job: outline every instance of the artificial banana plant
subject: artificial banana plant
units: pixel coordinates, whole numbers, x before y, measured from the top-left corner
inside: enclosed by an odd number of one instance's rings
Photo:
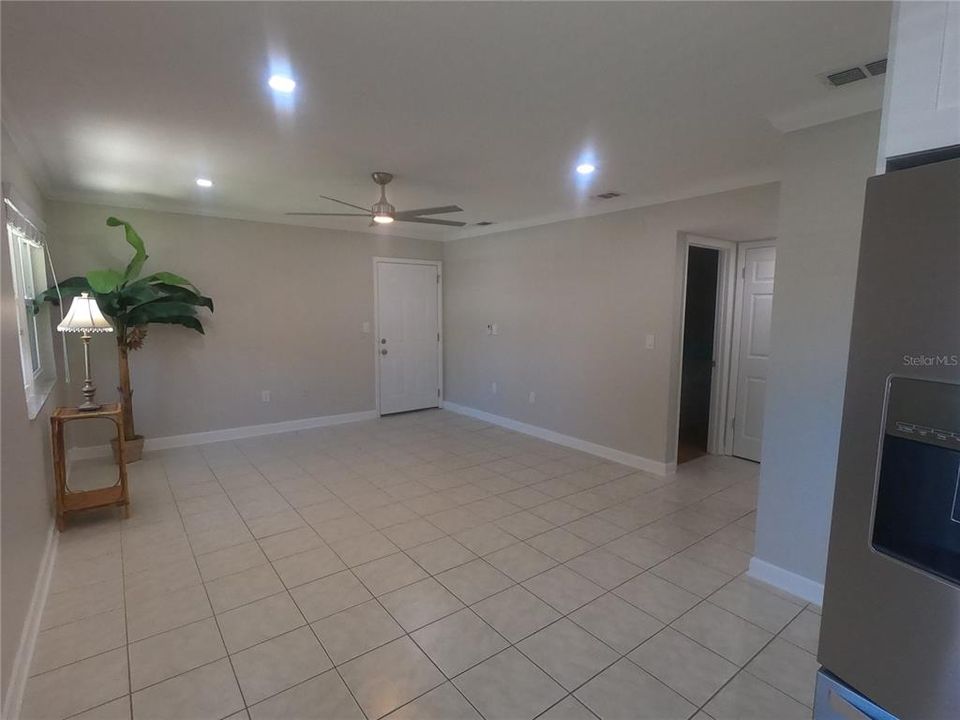
[[[127,441],[139,440],[134,425],[131,383],[127,353],[142,347],[147,333],[147,326],[152,323],[178,324],[203,334],[204,330],[198,315],[198,308],[214,309],[212,298],[201,294],[195,286],[185,278],[170,272],[157,272],[139,277],[148,256],[143,241],[130,223],[111,216],[106,221],[107,226],[124,228],[126,242],[133,247],[134,255],[123,272],[113,269],[92,270],[84,276],[70,277],[59,284],[59,293],[56,287],[51,287],[38,296],[38,302],[48,301],[57,305],[61,297],[67,302],[82,292],[92,293],[101,310],[114,324],[119,360],[119,381],[124,415],[125,437]]]

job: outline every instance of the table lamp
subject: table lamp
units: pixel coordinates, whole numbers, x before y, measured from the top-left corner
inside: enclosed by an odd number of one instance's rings
[[[96,387],[91,378],[91,367],[89,353],[89,342],[91,338],[91,333],[105,333],[114,332],[113,328],[100,310],[95,298],[89,297],[88,293],[84,292],[78,297],[74,298],[68,313],[57,327],[59,332],[80,332],[83,343],[84,359],[84,371],[85,377],[82,387],[82,394],[86,400],[76,408],[81,411],[97,411],[102,406],[94,401]]]

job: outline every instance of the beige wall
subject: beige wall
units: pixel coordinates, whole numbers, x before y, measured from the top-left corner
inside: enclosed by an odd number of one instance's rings
[[[102,267],[123,268],[131,254],[120,230],[104,226],[110,214],[130,221],[146,242],[149,257],[144,272],[164,270],[184,275],[215,300],[216,313],[204,317],[205,337],[179,326],[151,326],[144,348],[131,354],[136,431],[151,438],[375,409],[373,336],[362,332],[363,321],[374,322],[372,256],[440,259],[440,243],[430,241],[63,202],[49,202],[47,218],[58,273],[63,277]],[[111,336],[93,339],[95,379],[102,399],[114,398],[117,381],[115,344]],[[81,354],[78,339],[71,338],[71,362],[79,374]],[[105,443],[105,437],[83,436],[80,445]],[[261,390],[270,390],[272,402],[262,403]]]
[[[677,321],[680,283],[678,233],[686,232],[738,241],[776,236],[778,189],[775,184],[446,243],[444,255],[445,399],[661,462],[675,460],[675,422],[679,352]],[[645,334],[655,334],[655,349],[645,350]],[[498,323],[500,335],[486,335],[487,323]],[[535,405],[527,402],[530,391],[537,393]],[[490,392],[493,381],[498,383],[498,394]]]
[[[36,419],[28,420],[19,353],[16,300],[12,289],[10,256],[4,230],[0,259],[0,414],[0,491],[2,512],[0,536],[2,575],[0,579],[3,629],[0,639],[0,676],[2,680],[2,701],[6,701],[12,667],[36,582],[51,525],[52,475],[49,442],[49,412],[58,402],[61,387],[56,386]],[[31,179],[4,129],[2,135],[2,182],[8,185],[42,218],[45,210],[43,198]]]
[[[866,178],[874,173],[879,131],[879,113],[871,113],[785,135],[775,293],[772,320],[772,348],[766,403],[756,553],[757,558],[819,584],[824,580],[852,315]]]

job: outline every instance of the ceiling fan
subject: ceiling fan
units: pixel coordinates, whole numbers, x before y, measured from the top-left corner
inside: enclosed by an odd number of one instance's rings
[[[462,212],[462,208],[456,205],[421,208],[409,210],[398,210],[386,200],[385,187],[394,178],[391,173],[379,171],[372,173],[372,179],[380,188],[380,199],[368,209],[361,206],[331,197],[320,195],[319,197],[363,211],[354,213],[304,212],[287,212],[287,216],[308,216],[369,217],[373,223],[382,224],[388,224],[396,221],[460,227],[466,226],[465,222],[423,217],[429,215],[435,215],[456,212]]]

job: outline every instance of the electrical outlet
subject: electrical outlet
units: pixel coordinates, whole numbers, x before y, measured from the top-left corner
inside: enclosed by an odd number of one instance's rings
[[[646,349],[654,349],[655,345],[655,336],[652,334],[647,334],[645,338],[645,345]]]
[[[491,390],[492,394],[497,394],[498,392],[498,388],[497,381],[496,383],[495,381],[491,383]]]
[[[371,330],[370,322],[366,321],[362,323],[362,331],[364,334],[368,334],[372,331]]]
[[[261,393],[261,401],[264,403],[269,403],[271,400],[271,392],[268,390],[262,390]]]
[[[497,323],[493,323],[491,326],[492,335],[495,335],[493,336],[499,335],[499,327]]]
[[[535,392],[531,391],[529,394],[529,402],[530,404],[534,404],[536,400],[536,396]]]

